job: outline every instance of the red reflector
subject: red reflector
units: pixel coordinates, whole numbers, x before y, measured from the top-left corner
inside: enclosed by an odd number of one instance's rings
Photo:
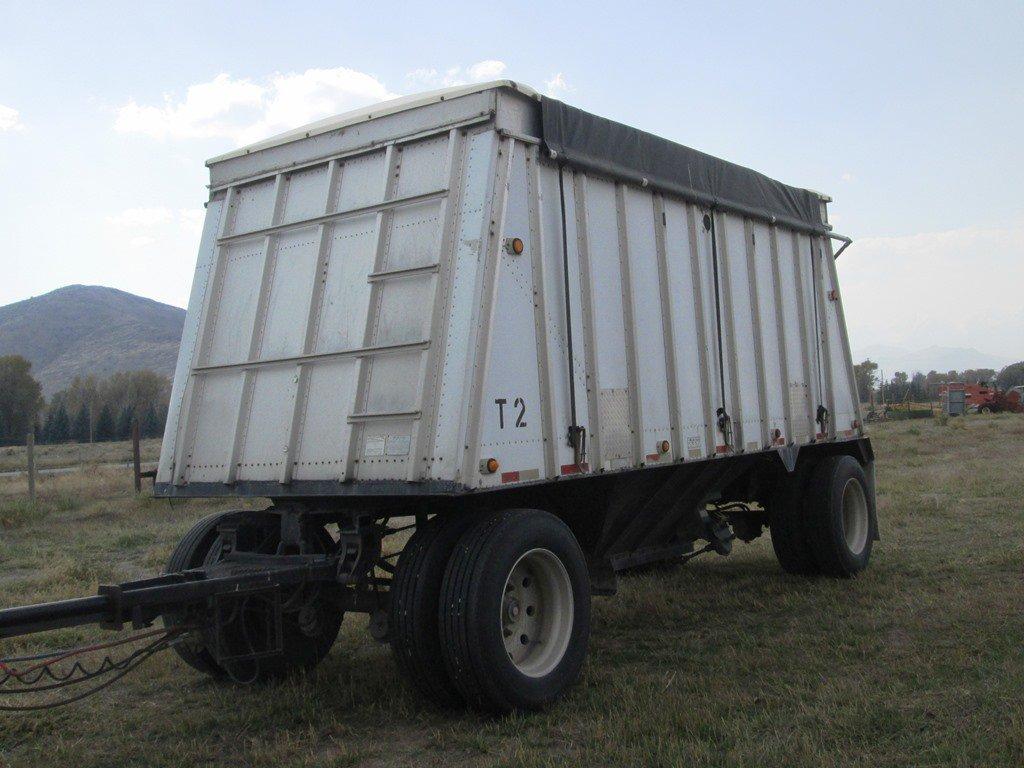
[[[649,461],[656,461],[660,460],[661,455],[658,453],[654,453],[652,454],[648,454],[645,458]]]
[[[716,453],[722,454],[727,453],[729,449],[728,446],[724,445],[718,445],[720,446],[716,446]]]
[[[520,480],[520,475],[519,471],[509,471],[501,473],[501,479],[502,483],[516,482]]]
[[[586,462],[579,464],[567,464],[561,466],[561,474],[564,475],[574,474],[589,471],[589,466]]]

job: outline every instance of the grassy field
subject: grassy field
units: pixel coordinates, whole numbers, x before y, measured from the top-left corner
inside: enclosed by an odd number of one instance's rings
[[[405,690],[386,649],[369,638],[363,617],[347,618],[332,654],[311,676],[270,686],[248,688],[211,683],[166,653],[136,675],[82,704],[32,716],[0,715],[0,766],[438,766],[933,766],[1024,766],[1024,417],[976,416],[941,424],[932,419],[875,426],[881,535],[870,570],[853,581],[791,578],[779,571],[766,536],[724,558],[708,555],[672,572],[623,579],[618,597],[596,599],[591,650],[583,681],[564,702],[543,714],[494,720],[463,713],[440,714]],[[154,573],[192,521],[216,506],[208,503],[175,504],[133,497],[124,471],[100,470],[44,479],[37,509],[21,503],[24,479],[0,481],[0,605],[92,593],[97,582]],[[48,642],[70,644],[92,634],[70,630]],[[0,653],[21,652],[30,643],[0,643]]]
[[[36,445],[34,453],[36,468],[43,469],[74,466],[129,462],[133,459],[131,441],[115,441],[92,443],[69,443],[50,445]],[[25,470],[27,466],[26,450],[24,446],[0,447],[0,472]],[[159,457],[161,439],[153,438],[140,441],[140,454],[142,462],[155,462]]]

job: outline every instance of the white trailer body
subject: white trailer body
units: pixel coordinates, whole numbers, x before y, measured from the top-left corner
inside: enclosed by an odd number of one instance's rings
[[[817,222],[794,217],[646,177],[636,168],[577,159],[570,132],[552,138],[544,110],[569,109],[504,80],[405,99],[319,123],[210,161],[210,194],[157,477],[159,495],[328,496],[451,494],[772,451],[861,437],[862,429],[825,205],[829,198],[814,195]]]

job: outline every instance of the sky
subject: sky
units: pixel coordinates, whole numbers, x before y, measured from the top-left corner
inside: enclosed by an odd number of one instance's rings
[[[829,193],[834,229],[856,240],[838,261],[852,348],[972,347],[1010,362],[1024,358],[1024,3],[621,3],[419,3],[223,2],[41,3],[0,1],[0,305],[74,283],[109,285],[182,307],[187,301],[206,199],[207,158],[310,121],[398,95],[498,77],[519,80],[566,102],[759,170],[787,183]]]

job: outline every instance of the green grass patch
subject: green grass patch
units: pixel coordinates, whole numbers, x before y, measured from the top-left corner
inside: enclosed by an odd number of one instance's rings
[[[247,687],[209,681],[168,653],[85,704],[31,716],[0,715],[0,766],[305,766],[794,766],[798,767],[1021,766],[1024,760],[1024,623],[1021,619],[1024,512],[1024,417],[1003,415],[884,423],[873,426],[881,534],[870,570],[853,580],[805,579],[784,575],[776,564],[767,535],[723,558],[711,554],[678,569],[622,578],[618,596],[595,599],[590,654],[580,685],[550,711],[495,720],[464,712],[440,712],[410,692],[399,678],[386,647],[369,638],[365,616],[347,616],[332,654],[313,673],[277,684]],[[0,600],[7,604],[88,594],[98,581],[155,573],[194,519],[239,502],[166,503],[133,495],[129,474],[103,470],[48,480],[38,509],[16,500],[24,485],[0,483],[0,515],[16,522],[0,530]],[[71,645],[107,635],[90,627],[0,643],[2,654]],[[62,509],[62,493],[76,501]]]

